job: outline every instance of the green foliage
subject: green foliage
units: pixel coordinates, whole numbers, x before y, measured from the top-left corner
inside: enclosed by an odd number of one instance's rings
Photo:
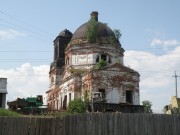
[[[16,112],[5,109],[1,109],[0,107],[0,116],[7,116],[20,117],[22,115]]]
[[[142,103],[144,107],[144,112],[147,113],[152,113],[153,112],[151,108],[152,106],[152,102],[151,102],[147,100],[143,101],[142,102]]]
[[[172,114],[180,114],[180,109],[179,109],[175,107],[174,106],[171,110]]]
[[[119,39],[122,35],[119,29],[115,29],[113,30],[116,40],[120,40]]]
[[[113,32],[114,32],[114,36],[111,36],[110,39],[110,43],[113,44],[120,42],[119,41],[119,39],[121,36],[122,35],[119,29],[114,29]]]
[[[92,16],[89,22],[88,23],[87,27],[86,32],[87,41],[90,43],[92,43],[96,42],[97,37],[98,23],[95,19],[96,18]]]
[[[95,67],[97,69],[99,69],[107,65],[107,62],[103,60],[102,60],[98,62]]]
[[[75,99],[71,101],[70,100],[69,105],[67,111],[67,112],[72,114],[79,113],[84,113],[86,110],[86,103],[80,99]]]

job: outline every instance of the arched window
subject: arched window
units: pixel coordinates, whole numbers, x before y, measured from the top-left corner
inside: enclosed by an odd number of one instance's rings
[[[102,54],[101,56],[101,60],[107,61],[107,55],[106,54]]]
[[[109,55],[105,54],[101,54],[97,56],[96,59],[96,63],[100,62],[102,60],[107,62],[108,63],[112,63],[112,61]]]
[[[97,56],[96,61],[96,63],[100,61],[99,58],[99,56]]]

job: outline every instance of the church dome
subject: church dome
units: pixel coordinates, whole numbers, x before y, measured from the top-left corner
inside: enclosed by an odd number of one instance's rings
[[[72,37],[72,34],[69,30],[65,29],[64,30],[60,32],[58,36],[67,37]]]
[[[98,37],[107,37],[114,36],[114,32],[108,27],[106,23],[98,22],[98,26],[97,33]],[[84,38],[86,37],[86,34],[88,22],[87,22],[83,24],[74,32],[72,39],[72,40]],[[98,21],[98,12],[94,11],[96,12],[92,12],[91,15],[92,16],[94,16],[96,21]]]

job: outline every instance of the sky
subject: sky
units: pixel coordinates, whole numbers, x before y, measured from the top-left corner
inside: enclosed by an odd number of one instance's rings
[[[53,61],[53,41],[62,30],[67,29],[74,33],[78,27],[90,19],[90,13],[93,11],[98,11],[99,15],[99,21],[106,23],[112,29],[119,29],[122,34],[120,41],[122,46],[125,50],[124,59],[125,66],[132,68],[140,73],[140,102],[147,100],[151,101],[153,105],[152,108],[155,113],[162,113],[163,107],[170,103],[170,96],[175,96],[175,78],[172,77],[175,70],[178,76],[180,73],[180,31],[179,27],[180,21],[180,7],[179,9],[180,1],[176,0],[171,1],[165,0],[138,0],[134,1],[126,0],[127,1],[121,0],[106,1],[98,0],[68,0],[64,1],[60,0],[33,0],[29,1],[19,0],[1,0],[0,9],[0,78],[7,78],[8,80],[7,88],[8,92],[7,97],[7,101],[15,100],[18,97],[22,98],[24,97],[35,96],[42,93],[44,96],[49,87],[49,80],[48,75],[50,63]],[[180,77],[177,79],[178,83],[178,92],[180,98]]]

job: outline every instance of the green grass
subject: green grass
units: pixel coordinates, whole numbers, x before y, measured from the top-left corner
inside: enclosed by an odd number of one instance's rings
[[[17,117],[22,116],[22,115],[16,112],[5,109],[1,109],[0,107],[0,116],[10,116]]]

